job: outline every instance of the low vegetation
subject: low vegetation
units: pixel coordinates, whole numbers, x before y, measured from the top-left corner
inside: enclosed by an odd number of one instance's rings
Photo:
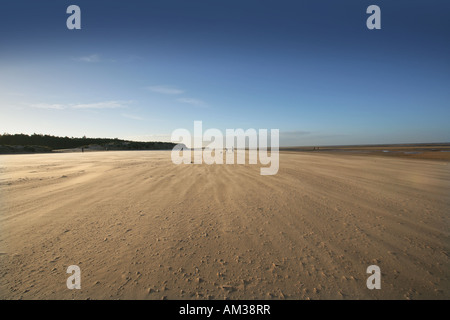
[[[74,137],[61,137],[49,135],[37,134],[28,135],[26,134],[6,134],[0,135],[0,154],[21,153],[51,152],[55,150],[68,149],[95,150],[170,150],[176,145],[168,142],[142,142],[122,140],[117,138],[113,139],[107,138],[90,138],[84,137],[80,138]]]

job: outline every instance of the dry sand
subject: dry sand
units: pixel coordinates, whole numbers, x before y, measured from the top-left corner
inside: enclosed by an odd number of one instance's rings
[[[260,176],[259,165],[173,165],[166,151],[109,152],[0,156],[0,299],[13,299],[299,299],[450,299],[449,226],[450,200],[450,166],[448,162],[394,158],[305,153],[281,153],[280,170],[276,176]],[[382,269],[381,290],[368,290],[366,268],[373,263]],[[66,286],[68,265],[78,265],[81,269],[81,290],[69,290]]]

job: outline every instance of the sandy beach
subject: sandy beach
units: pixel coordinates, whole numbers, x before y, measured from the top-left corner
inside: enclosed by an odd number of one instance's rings
[[[281,153],[278,175],[260,176],[260,165],[176,165],[171,162],[170,151],[113,151],[105,152],[15,155],[0,156],[0,299],[450,299],[450,218],[450,166],[448,161],[321,153]],[[368,265],[378,265],[381,270],[381,290],[369,290],[366,286]],[[72,264],[81,268],[81,290],[70,290],[66,287],[67,269]]]

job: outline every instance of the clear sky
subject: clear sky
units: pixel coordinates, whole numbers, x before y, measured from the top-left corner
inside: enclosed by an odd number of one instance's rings
[[[41,133],[65,136],[112,137],[137,140],[168,140],[172,131],[178,128],[193,130],[193,120],[202,120],[204,128],[280,129],[280,145],[315,145],[438,142],[450,142],[450,1],[308,0],[304,1],[224,0],[151,0],[143,1],[41,0],[37,1],[7,0],[0,3],[0,133]],[[81,30],[68,30],[66,8],[74,3],[81,8]],[[375,4],[381,8],[381,30],[367,30],[367,6]]]

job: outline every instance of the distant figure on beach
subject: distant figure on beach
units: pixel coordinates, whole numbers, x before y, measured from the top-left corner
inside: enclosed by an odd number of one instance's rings
[[[84,147],[82,147],[82,154],[84,151]]]

